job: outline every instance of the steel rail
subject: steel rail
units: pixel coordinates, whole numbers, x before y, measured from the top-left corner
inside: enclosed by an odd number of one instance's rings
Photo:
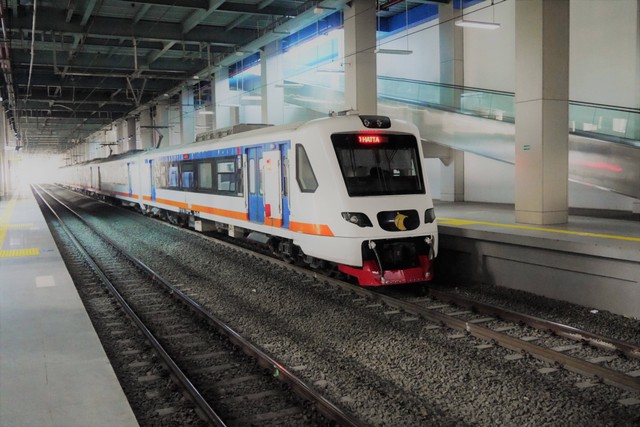
[[[295,375],[283,365],[272,358],[261,349],[250,342],[218,318],[209,312],[197,302],[192,299],[155,272],[143,262],[125,251],[115,242],[103,235],[85,220],[59,200],[49,193],[51,196],[77,216],[84,223],[135,265],[149,275],[158,283],[164,286],[171,295],[185,305],[237,345],[247,354],[257,360],[261,367],[272,370],[274,377],[290,385],[295,392],[315,404],[320,412],[328,418],[344,426],[360,427],[365,425],[336,406]]]
[[[571,371],[591,377],[595,377],[608,384],[631,391],[640,391],[640,377],[636,378],[621,372],[607,368],[528,342],[510,336],[479,325],[437,312],[410,302],[404,301],[372,291],[366,288],[328,277],[320,273],[308,270],[262,254],[187,229],[181,228],[184,232],[188,232],[199,237],[233,249],[247,252],[258,258],[268,261],[317,280],[331,284],[359,296],[383,302],[388,305],[422,317],[426,319],[495,343],[511,350],[526,353],[540,360],[556,363]],[[173,225],[161,222],[167,226],[174,227]]]
[[[429,295],[438,300],[455,304],[461,307],[469,308],[479,313],[497,316],[503,320],[523,323],[536,329],[550,331],[557,335],[577,341],[581,341],[596,347],[619,352],[630,358],[640,358],[640,346],[638,345],[614,339],[570,326],[529,315],[516,312],[492,305],[470,300],[461,296],[450,294],[444,291],[428,288]]]
[[[86,250],[83,245],[79,242],[65,223],[55,211],[53,207],[46,201],[34,184],[33,187],[34,191],[55,217],[76,248],[82,255],[86,261],[121,306],[123,310],[134,323],[152,346],[172,375],[188,395],[201,412],[203,417],[210,423],[217,426],[227,426],[224,422],[211,407],[184,373],[169,355],[161,344],[125,300],[92,257]],[[46,193],[55,200],[86,225],[90,225],[70,208],[42,187],[38,186],[42,191]]]
[[[430,320],[460,331],[464,331],[476,337],[493,342],[503,347],[514,351],[523,352],[543,361],[557,363],[574,372],[588,376],[593,376],[606,383],[617,387],[636,392],[640,390],[640,378],[635,378],[627,374],[594,364],[587,361],[510,336],[470,322],[446,315],[410,302],[403,301],[384,295],[378,295],[378,299],[389,305],[423,317]]]

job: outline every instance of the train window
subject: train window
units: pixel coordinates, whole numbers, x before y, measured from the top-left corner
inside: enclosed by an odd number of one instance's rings
[[[216,159],[216,190],[221,193],[240,195],[243,193],[242,188],[242,178],[241,157],[233,156],[229,156]]]
[[[283,197],[287,197],[288,196],[289,188],[289,168],[288,157],[284,157],[282,163],[282,174],[283,178],[282,185],[282,192]]]
[[[265,162],[263,158],[259,159],[259,177],[260,175],[259,184],[259,194],[262,195],[264,194],[264,190],[265,170]]]
[[[256,193],[256,178],[255,159],[251,158],[249,161],[250,180],[249,185],[249,191],[252,195]]]
[[[213,188],[212,168],[212,164],[207,162],[208,163],[202,163],[198,164],[198,189],[205,190],[212,190]]]
[[[179,168],[177,163],[172,163],[169,165],[168,172],[168,187],[172,187],[176,188],[179,187]]]
[[[186,189],[190,189],[195,187],[195,175],[194,166],[192,162],[184,162],[180,164],[181,176],[181,188]]]
[[[229,161],[228,159],[217,160],[217,190],[224,192],[235,192],[235,164],[233,160]]]
[[[301,144],[296,144],[296,179],[302,192],[315,192],[318,186],[318,183],[305,149]]]
[[[401,134],[390,134],[385,136],[385,141],[379,144],[365,144],[359,143],[358,134],[335,134],[331,137],[346,187],[350,196],[369,196],[403,194],[421,194],[425,193],[416,139],[413,135]]]

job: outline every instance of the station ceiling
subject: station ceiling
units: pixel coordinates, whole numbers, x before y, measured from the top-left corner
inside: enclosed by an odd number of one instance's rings
[[[229,66],[271,42],[285,37],[349,5],[349,0],[20,0],[0,0],[0,16],[2,23],[2,40],[0,47],[3,80],[0,94],[14,132],[18,133],[19,143],[33,150],[62,151],[72,144],[79,143],[94,132],[194,78],[209,79],[216,66]],[[377,2],[378,16],[389,17],[425,3],[449,3],[450,0],[382,0]]]

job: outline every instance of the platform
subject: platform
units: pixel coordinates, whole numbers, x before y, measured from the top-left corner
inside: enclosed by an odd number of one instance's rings
[[[90,321],[33,195],[27,190],[10,199],[0,200],[0,426],[66,426],[137,426],[137,422]]]
[[[485,283],[512,288],[640,319],[640,218],[630,214],[620,218],[601,212],[570,211],[568,224],[548,226],[521,224],[515,222],[515,212],[512,205],[457,202],[437,202],[435,207],[438,220],[440,237],[440,251],[436,267],[436,276],[441,282],[456,283]]]

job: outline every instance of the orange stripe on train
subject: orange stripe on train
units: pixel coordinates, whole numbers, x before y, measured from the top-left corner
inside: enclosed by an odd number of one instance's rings
[[[248,220],[248,214],[245,212],[234,211],[200,205],[191,205],[191,209],[197,211],[225,217],[234,219],[243,220]]]
[[[189,209],[187,204],[183,202],[180,202],[167,199],[156,198],[156,202],[168,205],[173,206],[187,210]]]
[[[291,231],[323,236],[335,236],[327,224],[311,224],[291,221],[289,227]],[[234,211],[200,205],[191,205],[190,209],[192,210],[244,221],[248,221],[248,214],[245,212]],[[186,209],[189,209],[188,204],[165,199],[156,199],[157,202]],[[276,227],[282,227],[282,219],[265,218],[264,224]],[[143,200],[150,200],[150,196],[143,196]]]
[[[314,224],[295,222],[291,221],[290,224],[290,231],[301,232],[307,234],[319,235],[324,236],[335,236],[327,224]]]
[[[283,220],[281,219],[266,217],[264,219],[264,225],[281,228],[283,225]]]

